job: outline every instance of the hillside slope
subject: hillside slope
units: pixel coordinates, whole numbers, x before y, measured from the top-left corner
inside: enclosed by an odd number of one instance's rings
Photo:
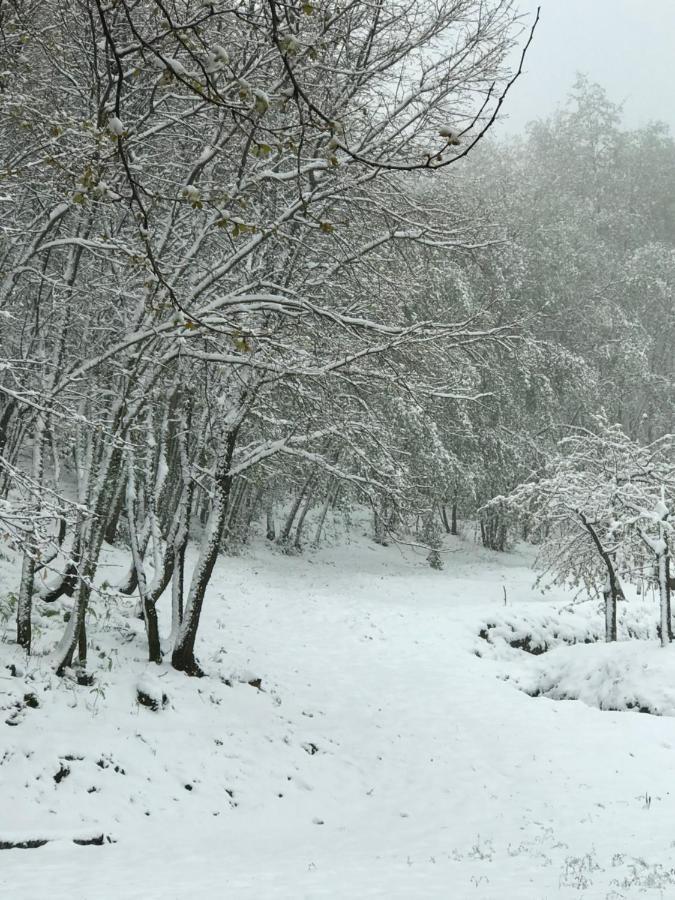
[[[142,628],[129,601],[97,600],[99,627],[92,659],[95,683],[87,687],[53,676],[43,656],[25,666],[7,634],[0,648],[0,842],[47,841],[40,848],[0,852],[0,887],[11,900],[177,900],[181,898],[486,898],[522,900],[553,898],[675,897],[675,801],[675,718],[599,710],[581,702],[527,696],[522,688],[545,659],[491,638],[537,621],[550,637],[559,622],[570,640],[586,640],[599,620],[592,603],[560,614],[570,596],[535,593],[527,552],[497,555],[457,540],[442,572],[432,571],[414,551],[375,546],[364,537],[312,556],[291,559],[256,546],[244,557],[220,559],[206,609],[198,655],[209,677],[190,680],[166,667],[147,666]],[[123,570],[124,556],[110,549],[104,575],[112,583]],[[38,648],[54,641],[57,617],[42,618]],[[137,704],[137,687],[158,700],[157,711]],[[13,576],[14,564],[4,562],[4,584]],[[103,836],[103,846],[75,844]]]

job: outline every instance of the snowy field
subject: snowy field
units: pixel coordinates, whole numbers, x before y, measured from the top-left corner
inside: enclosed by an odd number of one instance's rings
[[[595,604],[570,607],[570,595],[534,591],[529,550],[499,556],[457,540],[442,572],[432,571],[415,551],[377,546],[355,535],[349,544],[293,559],[257,546],[239,558],[220,558],[209,595],[197,653],[209,677],[191,680],[165,667],[147,667],[143,631],[128,599],[98,599],[92,686],[53,677],[38,654],[26,669],[10,640],[11,621],[0,646],[0,842],[48,841],[38,848],[0,850],[0,896],[13,900],[124,900],[360,898],[546,900],[550,898],[675,898],[675,648],[661,650],[656,639],[657,604],[650,598],[622,605],[621,630],[644,639],[609,647],[591,643],[603,630]],[[110,549],[101,575],[112,585],[124,572],[124,556]],[[61,618],[41,615],[37,650],[52,643]],[[137,703],[138,684],[159,702],[156,712]],[[5,590],[17,581],[13,562],[2,562]],[[104,845],[74,844],[102,836]]]

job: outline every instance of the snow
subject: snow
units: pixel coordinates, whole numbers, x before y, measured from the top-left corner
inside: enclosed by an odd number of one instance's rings
[[[633,709],[658,715],[675,716],[675,649],[672,645],[664,649],[653,643],[647,646],[637,640],[612,644],[580,645],[556,649],[542,657],[531,661],[525,670],[515,678],[516,684],[531,695],[550,697],[556,699],[579,699],[588,705],[607,710],[628,710]]]
[[[111,116],[108,121],[108,128],[112,135],[117,136],[122,136],[125,130],[124,126],[121,120],[116,116]]]
[[[197,202],[200,198],[200,194],[199,190],[194,184],[189,184],[184,187],[183,192],[187,199],[191,202]]]
[[[653,514],[654,521],[661,521],[665,520],[669,517],[670,511],[668,506],[663,499],[657,501]]]
[[[164,60],[166,65],[175,75],[180,76],[185,76],[188,74],[186,69],[184,65],[178,60],[174,58],[167,58]]]
[[[160,709],[168,703],[168,698],[165,692],[164,685],[158,676],[152,671],[146,670],[139,678],[136,684],[136,694],[138,702],[156,710]]]
[[[675,800],[670,790],[675,772],[674,651],[657,647],[658,601],[649,597],[620,604],[620,633],[641,638],[609,646],[585,642],[602,634],[602,614],[596,602],[574,605],[560,588],[544,595],[533,590],[529,550],[496,555],[454,538],[442,572],[432,571],[412,548],[380,547],[356,533],[350,542],[297,558],[257,544],[238,557],[220,557],[206,603],[197,651],[208,677],[196,680],[146,662],[142,622],[134,616],[135,600],[108,593],[95,601],[90,667],[96,678],[90,686],[54,676],[40,653],[54,642],[62,615],[42,615],[49,608],[37,600],[36,656],[26,665],[7,637],[0,647],[0,841],[48,840],[37,849],[0,851],[0,891],[13,900],[130,900],[322,898],[472,898],[520,900],[675,897]],[[661,717],[598,709],[624,697],[660,704]],[[101,575],[109,584],[123,578],[129,554],[108,548]],[[17,583],[16,561],[0,559],[3,584]],[[582,702],[526,694],[547,685],[561,696],[579,696]],[[527,637],[548,652],[535,655],[510,644]],[[155,709],[138,703],[138,689],[162,701]],[[169,604],[161,600],[162,629],[169,629]],[[101,846],[80,846],[72,841],[103,837]],[[24,675],[11,676],[10,665],[19,665]]]

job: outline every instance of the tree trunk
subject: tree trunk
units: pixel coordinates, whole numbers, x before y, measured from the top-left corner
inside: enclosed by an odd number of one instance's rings
[[[374,531],[373,538],[374,542],[382,546],[388,546],[387,535],[387,529],[385,519],[385,510],[383,510],[381,514],[374,510],[373,531]]]
[[[607,642],[613,642],[617,640],[617,599],[622,592],[611,554],[605,549],[593,525],[582,512],[578,512],[579,518],[589,534],[604,563],[607,570],[607,581],[603,592],[605,607],[605,638]]]
[[[296,527],[294,546],[297,551],[301,551],[302,548],[301,541],[302,532],[306,516],[313,502],[313,491],[308,489],[307,497]]]
[[[111,545],[114,543],[117,532],[119,520],[124,504],[124,492],[122,480],[120,480],[118,489],[106,527],[104,538],[105,542]]]
[[[13,398],[6,401],[0,420],[0,457],[7,459],[6,449],[11,434],[10,424],[16,411],[18,415],[18,404]],[[9,488],[10,482],[8,472],[0,472],[0,497],[4,498]]]
[[[183,618],[183,589],[185,553],[189,535],[189,525],[194,483],[189,479],[185,485],[171,529],[168,535],[162,556],[152,582],[146,590],[145,606],[150,617],[156,619],[156,604],[166,588],[171,582],[172,624],[169,644],[172,648]]]
[[[244,497],[248,490],[248,482],[241,477],[233,481],[226,520],[223,530],[222,543],[225,546],[236,530],[240,508]]]
[[[65,669],[72,666],[75,649],[79,643],[91,589],[82,578],[79,582],[75,597],[75,603],[68,624],[56,653],[56,673],[61,677],[64,673]]]
[[[28,415],[25,409],[19,409],[8,425],[5,446],[3,452],[4,461],[10,465],[16,464],[18,456],[24,444],[24,438],[29,426]],[[2,467],[0,471],[0,497],[4,498],[8,495],[12,482],[9,468]]]
[[[83,668],[86,667],[87,657],[87,642],[86,621],[86,617],[82,616],[80,623],[78,637],[78,665]]]
[[[106,523],[106,512],[109,508],[117,487],[117,479],[120,475],[122,452],[119,447],[113,447],[98,474],[91,470],[89,476],[89,481],[95,480],[97,484],[93,501],[93,517],[85,523],[78,523],[78,530],[81,534],[82,567],[79,576],[73,610],[65,632],[55,653],[55,667],[58,675],[63,675],[66,668],[72,665],[74,653],[84,633],[84,624],[89,600],[101,550]],[[83,649],[86,658],[86,650],[83,645]]]
[[[458,532],[457,513],[457,502],[453,500],[451,511],[451,527],[450,532],[452,536],[457,536]]]
[[[609,578],[605,588],[603,591],[605,618],[605,638],[606,642],[613,642],[617,640],[617,595]]]
[[[448,519],[445,503],[441,502],[439,506],[441,521],[446,533],[451,533],[451,528]]]
[[[668,643],[673,640],[672,628],[671,605],[670,555],[668,546],[666,542],[666,551],[660,556],[659,563],[659,582],[661,617],[661,642],[664,647]],[[664,633],[668,637],[664,641]]]
[[[660,521],[659,526],[659,545],[662,551],[657,554],[657,564],[660,604],[661,646],[667,646],[673,639],[672,630],[670,582],[670,551],[667,534],[664,525]]]
[[[325,501],[322,508],[317,525],[314,538],[312,544],[313,547],[318,548],[327,514],[337,493],[337,486],[334,486],[333,482],[329,482],[327,489]]]
[[[240,525],[239,534],[239,540],[245,545],[248,541],[251,525],[257,509],[263,494],[263,486],[258,486],[254,494],[252,491],[249,495],[249,501],[246,507],[244,518]]]
[[[267,540],[274,541],[276,536],[276,530],[275,526],[273,508],[272,503],[269,503],[266,510],[266,536]]]
[[[35,569],[35,560],[31,552],[26,550],[23,555],[21,579],[18,597],[16,627],[17,642],[28,655],[31,651],[32,627],[31,617],[32,609],[32,598]]]
[[[183,619],[184,611],[183,601],[184,585],[184,576],[185,544],[174,547],[174,559],[172,581],[172,618],[171,625],[170,646],[173,647]]]
[[[506,524],[502,519],[498,526],[497,535],[496,548],[499,552],[503,552],[506,550],[507,538],[507,528]]]
[[[5,400],[2,415],[0,415],[0,456],[4,455],[4,450],[6,445],[9,431],[9,423],[17,407],[17,402],[13,399]]]
[[[500,552],[505,551],[507,543],[508,529],[503,510],[493,505],[490,509],[483,513],[480,523],[482,543],[488,549]]]
[[[77,579],[77,565],[73,560],[68,564],[58,584],[44,595],[40,596],[41,600],[46,603],[53,603],[63,595],[72,597],[75,591]]]
[[[41,594],[40,598],[43,602],[48,603],[54,602],[64,595],[72,597],[76,590],[78,575],[78,567],[81,562],[81,532],[82,524],[79,520],[76,526],[69,560],[59,583],[45,594]]]
[[[161,664],[162,660],[161,644],[159,635],[158,620],[157,612],[155,603],[150,600],[146,597],[143,608],[148,645],[148,660],[157,664]]]
[[[32,603],[36,566],[36,557],[38,550],[38,540],[37,527],[34,523],[32,536],[27,539],[27,545],[24,551],[23,557],[21,578],[17,606],[17,642],[29,655],[31,651],[32,627]],[[34,483],[39,489],[42,485],[44,470],[44,447],[46,435],[46,424],[43,416],[40,412],[37,417],[34,436],[32,473]],[[37,518],[40,513],[40,503],[38,499],[34,509]]]
[[[218,554],[222,533],[228,510],[229,497],[232,485],[231,464],[237,439],[238,427],[234,427],[226,436],[223,454],[217,465],[215,476],[215,496],[201,544],[200,555],[193,574],[183,619],[177,636],[172,655],[172,664],[174,668],[189,675],[201,676],[203,673],[195,658],[194,649],[204,598]]]
[[[136,523],[136,490],[133,458],[130,453],[128,463],[127,493],[126,498],[130,540],[134,565],[137,575],[137,581],[139,596],[142,607],[148,644],[148,657],[150,662],[161,663],[162,659],[155,600],[149,596],[143,562],[140,553]],[[161,576],[157,566],[155,577]]]
[[[283,545],[288,544],[293,523],[307,491],[314,477],[312,473],[305,482],[301,490],[293,504],[287,517],[278,542]]]

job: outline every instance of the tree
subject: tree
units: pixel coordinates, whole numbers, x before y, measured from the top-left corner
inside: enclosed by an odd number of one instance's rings
[[[423,8],[412,0],[356,1],[341,9],[328,2],[192,3],[154,0],[41,4],[17,1],[0,7],[7,62],[0,102],[3,196],[11,212],[2,229],[0,307],[11,315],[4,351],[12,364],[2,370],[0,426],[8,491],[23,449],[49,440],[54,459],[32,476],[41,499],[45,477],[63,494],[74,473],[78,495],[64,545],[68,563],[48,599],[74,591],[73,611],[53,660],[58,671],[87,660],[87,608],[104,539],[127,528],[133,560],[132,588],[139,590],[152,660],[162,656],[154,605],[171,582],[173,616],[170,655],[175,668],[199,675],[195,644],[203,602],[228,519],[234,483],[276,457],[289,457],[370,490],[388,491],[378,472],[375,434],[367,433],[383,407],[374,398],[388,394],[455,394],[456,378],[416,377],[436,355],[498,339],[505,328],[480,315],[448,323],[443,316],[406,318],[405,292],[415,286],[414,267],[396,285],[387,276],[392,267],[404,272],[406,247],[431,248],[438,254],[471,251],[482,231],[460,215],[452,225],[417,187],[467,154],[483,138],[513,81],[503,62],[516,37],[517,21],[509,0],[445,0]],[[195,514],[204,520],[199,556],[191,577],[184,577],[185,546]],[[29,622],[34,550],[27,539],[20,622]]]
[[[577,428],[559,443],[557,452],[548,462],[542,474],[517,487],[508,498],[501,498],[529,522],[541,535],[540,562],[557,583],[564,584],[571,580],[573,584],[604,596],[606,641],[617,640],[617,600],[624,597],[620,581],[646,574],[657,583],[661,600],[661,639],[663,644],[670,642],[672,631],[670,611],[668,520],[669,510],[664,498],[674,494],[673,436],[667,436],[647,446],[635,445],[619,427],[598,416],[594,431]],[[656,557],[656,571],[646,567],[645,548]]]

